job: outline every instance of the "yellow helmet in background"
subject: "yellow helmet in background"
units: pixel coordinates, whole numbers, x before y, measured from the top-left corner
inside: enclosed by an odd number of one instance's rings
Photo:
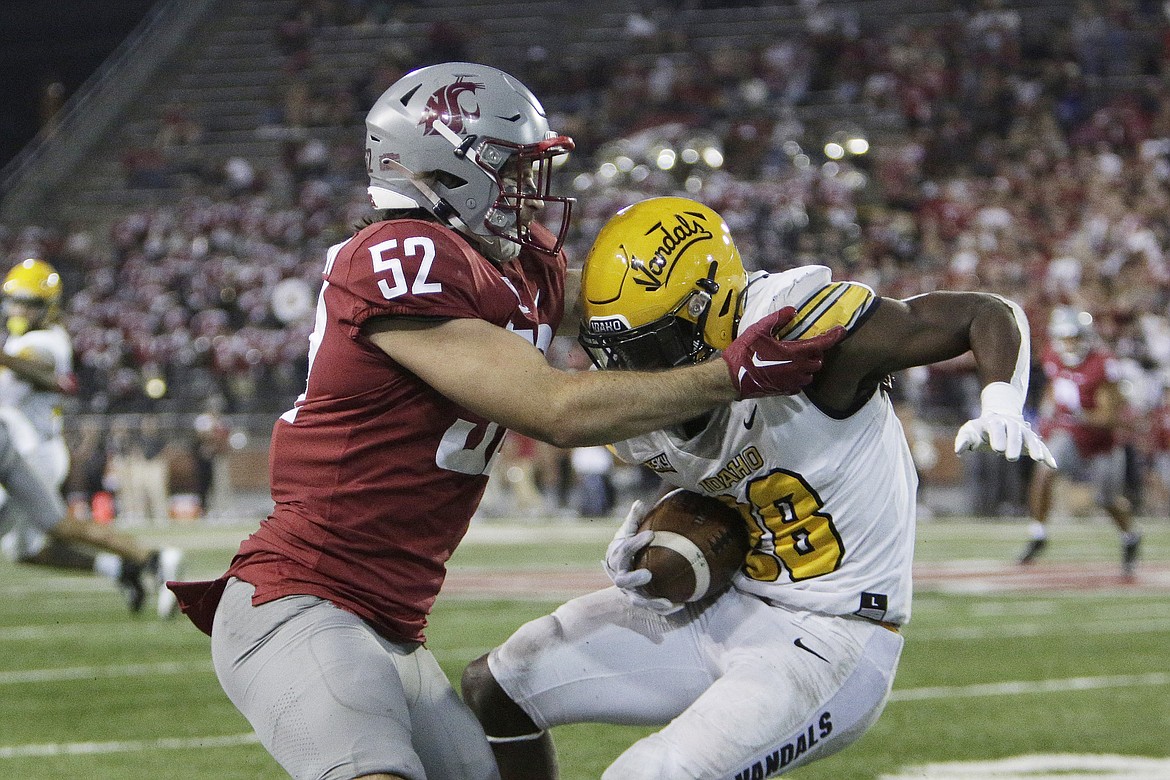
[[[0,289],[4,300],[33,307],[41,307],[44,312],[37,317],[41,322],[54,320],[58,316],[62,294],[61,277],[49,263],[33,258],[28,258],[12,268],[6,276]],[[5,311],[7,328],[12,335],[21,335],[36,325],[25,313]]]
[[[650,369],[671,367],[700,361],[729,345],[734,337],[748,278],[727,224],[715,211],[693,200],[675,197],[652,198],[621,209],[601,230],[583,265],[581,284],[582,322],[578,339],[598,368]]]

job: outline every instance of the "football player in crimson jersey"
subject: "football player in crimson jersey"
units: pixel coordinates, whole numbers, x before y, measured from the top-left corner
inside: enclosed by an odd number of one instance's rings
[[[157,588],[157,613],[164,618],[172,616],[177,606],[173,594],[163,587],[163,580],[178,575],[183,553],[176,549],[149,550],[141,546],[132,537],[111,528],[72,517],[60,495],[69,467],[69,454],[62,433],[62,405],[64,396],[75,389],[72,345],[65,329],[59,322],[62,287],[61,277],[51,264],[36,258],[26,258],[9,269],[0,288],[6,334],[0,352],[0,492],[0,545],[7,558],[22,563],[98,573],[115,580],[124,589],[131,612],[141,611],[149,589]]]
[[[446,562],[469,527],[506,428],[563,447],[610,442],[676,423],[741,397],[796,392],[811,380],[824,352],[845,334],[839,328],[809,342],[782,342],[772,335],[794,313],[791,309],[766,319],[728,346],[721,361],[669,371],[617,374],[555,371],[542,355],[576,293],[561,247],[572,203],[550,193],[552,161],[572,149],[572,140],[550,131],[542,106],[528,88],[496,69],[468,63],[445,63],[408,73],[381,96],[366,117],[366,159],[377,220],[327,252],[311,341],[306,391],[273,427],[270,467],[274,511],[241,546],[224,577],[208,583],[173,583],[184,610],[211,637],[213,664],[227,695],[251,722],[265,747],[293,777],[482,780],[498,775],[482,729],[423,645],[425,622],[443,582]]]
[[[1150,470],[1155,478],[1163,500],[1170,499],[1170,377],[1163,375],[1159,403],[1148,412],[1146,428],[1144,432],[1144,450],[1150,460]]]
[[[833,280],[827,267],[810,265],[775,274],[746,274],[725,222],[707,206],[682,198],[653,198],[623,209],[602,229],[583,267],[581,344],[608,376],[649,367],[707,363],[739,332],[784,306],[797,308],[784,337],[799,340],[842,326],[850,335],[826,354],[822,369],[802,393],[735,402],[688,421],[613,444],[619,458],[655,469],[669,484],[713,496],[740,510],[753,544],[729,591],[682,606],[642,594],[651,574],[630,564],[654,533],[636,531],[644,511],[637,502],[608,548],[604,566],[616,586],[572,600],[548,616],[528,623],[498,648],[471,663],[463,675],[463,694],[484,725],[504,780],[549,780],[558,776],[549,727],[570,723],[599,722],[664,727],[628,748],[601,776],[606,780],[726,780],[775,776],[849,746],[877,719],[888,697],[903,643],[898,629],[909,620],[917,477],[908,444],[884,386],[891,372],[972,353],[983,384],[981,415],[959,428],[955,451],[984,448],[1053,465],[1052,456],[1021,416],[1031,363],[1027,320],[1018,305],[991,294],[938,292],[901,301],[879,297],[863,284]]]
[[[1050,342],[1043,356],[1042,367],[1048,380],[1041,408],[1040,431],[1064,472],[1072,477],[1088,480],[1094,488],[1096,503],[1109,514],[1121,534],[1122,576],[1128,579],[1133,577],[1141,539],[1134,525],[1130,503],[1125,494],[1125,451],[1118,434],[1127,423],[1127,402],[1120,390],[1117,362],[1111,352],[1096,338],[1090,313],[1067,307],[1059,307],[1051,313],[1048,331]],[[1031,564],[1047,545],[1047,526],[1057,474],[1037,469],[1029,488],[1029,507],[1032,515],[1031,538],[1020,558],[1020,564]]]

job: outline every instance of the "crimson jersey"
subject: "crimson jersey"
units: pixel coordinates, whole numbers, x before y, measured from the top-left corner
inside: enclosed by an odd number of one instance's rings
[[[358,615],[391,639],[422,641],[426,618],[443,582],[446,562],[464,535],[485,488],[491,463],[506,430],[447,399],[397,363],[361,334],[362,324],[374,317],[478,318],[512,331],[545,350],[563,314],[565,258],[524,250],[518,259],[500,267],[486,260],[455,232],[428,221],[398,220],[372,224],[328,253],[310,346],[307,390],[274,426],[270,462],[274,511],[242,545],[227,573],[256,585],[255,604],[294,594],[318,595]],[[534,225],[534,234],[551,246],[551,235]]]
[[[1050,347],[1043,353],[1042,366],[1051,388],[1052,408],[1046,409],[1040,425],[1040,433],[1046,437],[1059,430],[1067,431],[1072,437],[1081,455],[1088,457],[1109,451],[1117,444],[1113,428],[1090,425],[1083,421],[1083,413],[1096,408],[1096,395],[1104,384],[1118,382],[1119,368],[1113,355],[1107,351],[1093,348],[1079,365],[1072,367],[1066,366],[1056,351]]]
[[[1147,449],[1153,453],[1170,453],[1170,405],[1163,403],[1151,410],[1148,415],[1149,428],[1147,439]]]

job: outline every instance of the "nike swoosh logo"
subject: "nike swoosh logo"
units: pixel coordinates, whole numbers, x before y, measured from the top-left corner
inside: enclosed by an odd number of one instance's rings
[[[752,364],[757,367],[768,367],[781,365],[791,363],[791,360],[764,360],[760,358],[758,353],[753,353],[752,358]]]
[[[753,409],[749,417],[743,422],[745,429],[749,430],[753,427],[757,411],[758,411],[758,406],[753,406]]]
[[[796,638],[793,643],[796,647],[805,651],[830,664],[829,660],[807,646],[802,642],[802,638]]]

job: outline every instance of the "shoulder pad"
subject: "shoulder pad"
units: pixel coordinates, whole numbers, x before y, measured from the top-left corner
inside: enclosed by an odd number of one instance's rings
[[[780,308],[791,306],[797,309],[797,315],[781,337],[792,339],[816,336],[840,324],[851,330],[871,308],[878,298],[873,290],[864,284],[853,282],[833,282],[830,269],[823,266],[806,266],[778,274],[768,275],[749,285],[743,327]]]
[[[768,313],[787,306],[798,307],[832,280],[831,269],[825,266],[811,265],[792,269],[773,274],[758,272],[751,276],[747,287],[743,321],[740,326],[740,330],[753,323]]]

